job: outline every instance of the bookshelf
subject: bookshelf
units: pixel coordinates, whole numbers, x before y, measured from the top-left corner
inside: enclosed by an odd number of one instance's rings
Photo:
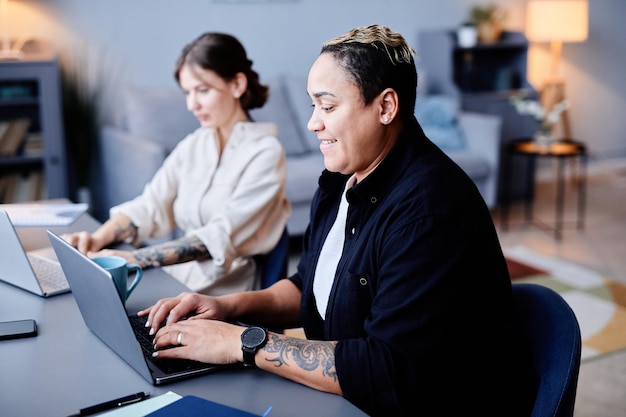
[[[63,132],[59,66],[56,58],[47,56],[27,56],[23,59],[11,61],[0,61],[0,202],[7,203],[53,198],[68,198],[68,189],[66,156]]]
[[[529,98],[538,98],[538,93],[527,79],[527,61],[528,41],[522,32],[504,31],[498,41],[493,43],[479,43],[469,48],[459,46],[454,31],[444,30],[430,30],[419,33],[418,51],[419,61],[425,74],[429,94],[445,94],[459,97],[463,110],[497,115],[502,118],[499,188],[499,200],[508,195],[510,199],[531,199],[534,192],[533,182],[527,179],[534,173],[534,166],[526,166],[513,159],[507,151],[509,143],[521,137],[531,137],[538,127],[533,117],[519,115],[509,102],[509,96],[523,92]],[[505,183],[503,173],[511,165],[519,178],[509,184]]]

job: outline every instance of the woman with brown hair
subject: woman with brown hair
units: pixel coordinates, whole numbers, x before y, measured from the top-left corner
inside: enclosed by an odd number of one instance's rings
[[[93,233],[81,232],[63,236],[67,241],[90,256],[118,255],[145,268],[163,266],[169,273],[195,291],[214,295],[254,289],[255,267],[253,255],[268,253],[281,237],[291,208],[285,196],[286,165],[284,152],[277,138],[277,127],[273,124],[252,122],[248,110],[264,106],[268,96],[268,87],[261,84],[241,43],[231,35],[219,33],[205,33],[184,48],[176,65],[174,75],[185,97],[188,110],[198,119],[200,126],[179,143],[138,197],[112,208],[110,219]],[[130,251],[104,249],[112,244],[126,241],[138,246],[147,239],[164,236],[179,227],[184,233],[183,238]]]

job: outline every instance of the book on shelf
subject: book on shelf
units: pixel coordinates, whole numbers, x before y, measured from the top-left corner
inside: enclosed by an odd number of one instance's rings
[[[43,173],[40,171],[32,171],[25,175],[20,176],[15,192],[13,200],[14,203],[30,202],[41,200],[43,197]]]
[[[4,130],[2,136],[0,136],[0,156],[15,156],[26,138],[27,133],[30,126],[30,120],[26,118],[22,118],[4,122],[8,124]]]
[[[0,203],[18,203],[42,200],[44,193],[44,177],[42,171],[32,171],[25,174],[14,173],[0,177]]]
[[[43,147],[42,136],[40,132],[31,132],[26,135],[23,152],[23,157],[39,157],[43,155]]]
[[[33,90],[36,89],[36,84],[31,81],[29,82],[20,82],[16,83],[14,82],[4,83],[4,82],[0,84],[0,101],[8,102],[21,99],[31,99],[35,97],[35,94],[33,94]]]
[[[0,202],[12,202],[15,195],[15,191],[19,180],[19,174],[12,173],[0,177]]]
[[[11,123],[10,121],[0,121],[0,141],[8,129]]]

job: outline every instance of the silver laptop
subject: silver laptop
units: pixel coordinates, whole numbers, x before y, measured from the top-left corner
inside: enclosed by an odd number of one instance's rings
[[[2,244],[0,248],[0,280],[43,297],[49,297],[55,295],[69,292],[70,288],[62,269],[57,261],[43,255],[44,251],[39,254],[34,251],[25,251],[7,212],[0,209],[0,240]]]
[[[148,330],[145,326],[145,319],[133,314],[129,316],[120,298],[110,273],[105,270],[51,231],[47,231],[49,238],[69,282],[75,299],[87,327],[110,348],[149,382],[155,385],[159,385],[223,369],[231,365],[217,365],[188,360],[174,359],[161,359],[152,357],[153,349],[152,341],[153,337],[148,335]]]

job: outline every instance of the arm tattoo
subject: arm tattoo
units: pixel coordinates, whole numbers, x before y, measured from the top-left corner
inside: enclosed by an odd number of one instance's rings
[[[162,266],[176,264],[196,260],[200,261],[212,258],[205,245],[196,236],[188,236],[180,239],[153,246],[143,248],[133,251],[133,255],[141,266],[145,268]]]
[[[276,367],[280,367],[284,365],[289,366],[289,361],[290,356],[296,364],[303,370],[311,372],[320,369],[323,375],[332,378],[335,382],[337,379],[334,351],[335,347],[335,343],[326,341],[314,341],[296,338],[290,338],[284,339],[270,333],[268,341],[264,348],[269,353],[274,353],[277,355],[267,361],[274,362]]]
[[[130,222],[127,227],[122,227],[119,223],[115,222],[114,239],[115,242],[121,242],[129,240],[131,241],[135,239],[137,235],[137,227],[134,223]]]

